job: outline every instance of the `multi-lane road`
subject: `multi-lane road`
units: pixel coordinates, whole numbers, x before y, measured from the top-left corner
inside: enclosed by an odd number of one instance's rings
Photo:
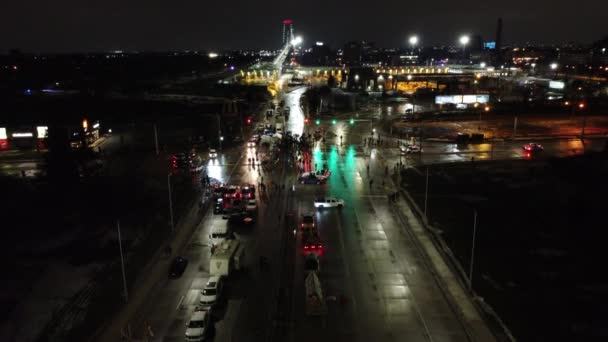
[[[384,177],[384,169],[389,163],[379,158],[370,163],[369,151],[360,145],[360,138],[343,134],[343,145],[317,141],[313,149],[313,163],[319,165],[327,164],[332,174],[326,185],[295,185],[295,191],[290,191],[290,185],[296,183],[297,168],[281,161],[270,173],[251,167],[247,161],[253,154],[253,149],[244,147],[222,151],[217,160],[209,162],[208,171],[210,176],[231,184],[258,183],[264,176],[264,181],[287,185],[285,190],[269,190],[266,194],[258,192],[258,222],[253,228],[237,230],[237,236],[246,247],[246,270],[229,278],[225,301],[216,312],[214,341],[264,341],[270,339],[278,341],[367,341],[372,340],[393,341],[467,341],[467,334],[425,263],[420,251],[407,232],[407,222],[401,221],[385,195],[394,189],[390,179]],[[183,340],[187,322],[198,302],[199,294],[208,278],[210,250],[208,236],[213,214],[207,213],[198,225],[188,246],[180,253],[191,261],[182,278],[159,282],[132,322],[137,337],[152,330],[155,340],[169,341]],[[312,317],[305,315],[304,256],[300,233],[298,228],[302,213],[313,212],[324,247],[320,260],[320,278],[327,303],[327,315]],[[298,104],[303,89],[284,94],[286,105],[292,108],[285,130],[301,135],[305,129],[303,116]],[[314,210],[313,200],[318,194],[343,198],[347,205],[342,209]],[[269,268],[259,269],[258,256],[266,256],[270,261]],[[381,149],[371,151],[373,155],[382,156]],[[369,179],[377,179],[370,188]]]

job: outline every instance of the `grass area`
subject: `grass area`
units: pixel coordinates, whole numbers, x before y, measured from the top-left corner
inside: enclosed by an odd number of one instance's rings
[[[608,332],[604,327],[608,301],[608,273],[603,270],[604,248],[606,237],[605,195],[608,189],[608,157],[604,154],[594,154],[578,157],[545,161],[518,161],[444,165],[433,166],[430,170],[428,209],[430,223],[442,231],[443,237],[463,266],[468,270],[472,239],[473,214],[476,209],[478,216],[475,265],[473,280],[474,288],[498,313],[519,340],[547,341],[553,340],[587,341],[608,338]],[[406,187],[419,205],[423,206],[425,181],[423,176],[410,170],[405,177]]]

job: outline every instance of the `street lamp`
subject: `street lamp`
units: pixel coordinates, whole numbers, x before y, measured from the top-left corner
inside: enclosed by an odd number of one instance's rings
[[[416,35],[412,35],[408,40],[410,45],[412,49],[412,54],[415,47],[418,43],[418,37]]]
[[[465,57],[465,52],[466,46],[469,42],[470,40],[469,36],[465,35],[462,35],[459,40],[461,45],[463,46],[463,60]]]
[[[291,42],[291,44],[295,47],[297,45],[301,44],[303,40],[301,36],[298,36],[294,38]]]
[[[552,70],[556,70],[558,68],[558,64],[556,63],[551,63],[550,65],[550,69]]]

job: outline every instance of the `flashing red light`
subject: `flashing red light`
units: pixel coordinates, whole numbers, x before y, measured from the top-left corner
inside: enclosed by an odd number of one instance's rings
[[[583,103],[579,103],[578,107],[581,109],[583,109],[585,106],[585,104]]]
[[[289,19],[285,19],[284,21],[283,19],[283,24],[292,24],[293,22],[293,21]]]
[[[252,123],[252,119],[251,118],[247,118],[246,122],[247,124],[251,124]]]
[[[309,119],[308,118],[304,118],[304,123],[307,124],[309,123]]]

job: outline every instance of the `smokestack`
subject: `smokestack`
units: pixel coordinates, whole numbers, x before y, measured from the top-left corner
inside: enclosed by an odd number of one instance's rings
[[[503,25],[502,18],[498,18],[496,33],[496,49],[499,50],[501,49],[502,45],[502,29]]]

